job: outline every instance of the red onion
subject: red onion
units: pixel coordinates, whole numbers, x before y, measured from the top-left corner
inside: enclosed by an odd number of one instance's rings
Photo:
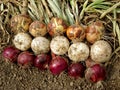
[[[20,53],[17,60],[18,64],[22,67],[25,68],[29,67],[33,65],[33,62],[35,58],[35,56],[31,53],[27,51]]]
[[[34,66],[40,69],[40,70],[44,70],[48,68],[48,64],[49,64],[51,59],[50,55],[44,54],[40,54],[39,56],[38,54],[34,61]]]
[[[50,63],[49,68],[52,73],[52,74],[57,75],[61,73],[62,72],[67,69],[68,65],[68,64],[65,58],[64,58],[60,56],[55,56],[57,57],[54,57]]]
[[[86,70],[85,77],[86,79],[92,82],[96,82],[104,80],[106,76],[106,72],[104,67],[103,66],[99,64],[96,64],[92,66]]]
[[[12,46],[9,46],[4,49],[2,54],[4,58],[8,61],[14,62],[17,61],[17,57],[20,52],[21,51],[16,48]]]
[[[78,78],[79,77],[83,77],[84,76],[85,66],[84,66],[80,63],[73,63],[73,65],[72,63],[68,69],[68,75],[72,77]]]

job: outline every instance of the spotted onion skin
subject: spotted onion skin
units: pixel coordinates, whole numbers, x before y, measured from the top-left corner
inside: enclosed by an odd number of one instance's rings
[[[32,37],[27,33],[19,33],[15,35],[13,41],[14,44],[16,48],[17,48],[22,51],[26,51],[27,50],[31,47]]]
[[[84,61],[88,58],[89,54],[89,48],[85,43],[81,42],[79,42],[75,43],[71,44],[71,45],[68,50],[68,56],[70,59],[71,60],[74,62]]]
[[[47,26],[48,32],[50,35],[50,36],[54,37],[55,36],[62,35],[66,32],[67,26],[67,25],[63,19],[57,17],[53,17],[50,21]]]
[[[95,83],[99,81],[101,81],[105,79],[106,75],[106,71],[104,67],[100,64],[96,64],[92,66],[87,69],[85,73],[85,78],[89,81]]]
[[[76,24],[69,26],[67,29],[66,33],[68,38],[74,42],[83,41],[85,37],[85,32],[84,28],[80,25],[74,25]]]
[[[47,27],[45,23],[39,21],[35,21],[31,23],[29,29],[30,34],[35,37],[41,36],[45,36],[47,32]]]
[[[48,53],[50,50],[50,42],[47,38],[39,36],[40,37],[37,37],[33,39],[31,44],[31,48],[36,55],[44,53]]]
[[[111,52],[112,54],[112,49],[110,45],[107,41],[101,40],[97,41],[91,46],[91,48],[90,55],[92,60],[96,62],[101,63],[106,62],[110,60]]]
[[[86,31],[86,37],[87,41],[91,43],[92,44],[96,42],[96,41],[101,39],[104,34],[105,28],[102,22],[103,21],[97,21],[92,23],[87,27],[85,33]]]
[[[64,36],[57,36],[53,38],[50,44],[51,51],[55,54],[58,55],[62,55],[66,54],[69,48],[69,43],[68,39]]]
[[[22,32],[28,32],[29,28],[29,26],[32,22],[32,20],[28,15],[22,14],[18,14],[20,15],[17,15],[13,17],[12,18],[10,23],[11,29],[15,34]]]

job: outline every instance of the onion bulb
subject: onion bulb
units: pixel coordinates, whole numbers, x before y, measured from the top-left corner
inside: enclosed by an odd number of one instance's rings
[[[31,23],[29,29],[30,34],[35,37],[40,36],[44,36],[47,32],[47,28],[45,23],[39,21],[35,21]]]
[[[67,69],[68,65],[68,64],[66,60],[66,59],[60,56],[56,56],[56,57],[52,59],[49,65],[49,68],[52,74],[57,75],[58,75],[62,72]]]
[[[69,47],[69,43],[68,39],[64,36],[57,36],[53,38],[50,44],[51,51],[55,54],[58,55],[63,55],[67,52]]]
[[[49,52],[50,48],[50,41],[44,37],[38,36],[40,37],[37,37],[32,40],[31,47],[34,53],[38,55],[38,54],[47,53]]]
[[[15,62],[17,61],[17,58],[20,52],[21,51],[16,48],[12,46],[8,46],[6,47],[5,48],[3,51],[2,55],[5,59],[6,61]]]
[[[91,58],[93,61],[101,63],[106,62],[110,60],[111,52],[112,54],[112,49],[110,45],[107,41],[101,40],[97,41],[91,46],[91,51],[90,52]]]
[[[34,61],[34,66],[41,70],[46,70],[47,69],[49,64],[51,60],[51,59],[50,55],[44,54],[39,54],[41,55],[37,55]]]
[[[21,32],[27,32],[29,29],[29,25],[31,24],[32,20],[28,15],[24,14],[19,14],[21,15],[17,15],[13,17],[12,17],[11,22],[10,26],[11,24],[11,29],[15,34]]]
[[[67,33],[67,37],[74,42],[78,41],[76,42],[80,41],[84,41],[83,40],[85,37],[85,31],[82,26],[78,25],[72,25],[67,28],[67,32],[65,33]]]
[[[86,70],[85,77],[87,80],[95,83],[96,82],[104,80],[106,76],[106,72],[104,67],[100,64],[96,64],[90,67]]]
[[[20,53],[17,60],[18,65],[19,65],[24,68],[28,68],[28,67],[32,66],[35,58],[34,54],[31,53],[27,51],[23,51],[25,52]]]
[[[74,63],[70,65],[68,69],[68,74],[69,76],[77,78],[80,77],[82,78],[84,76],[85,66],[84,66],[80,63]]]
[[[31,36],[27,33],[19,33],[16,35],[15,36],[13,40],[13,44],[14,42],[15,47],[22,51],[28,50],[30,48],[32,40]]]
[[[76,42],[78,43],[73,43],[69,48],[68,52],[68,56],[71,60],[75,62],[84,61],[88,58],[89,54],[89,48],[86,44],[81,42]]]
[[[88,42],[93,43],[97,41],[98,40],[100,40],[104,33],[105,29],[102,22],[101,21],[97,21],[92,23],[87,27],[86,32],[86,38]]]
[[[67,27],[67,25],[64,20],[60,18],[55,17],[53,18],[52,18],[48,24],[47,28],[50,35],[53,36],[63,35],[66,31]]]

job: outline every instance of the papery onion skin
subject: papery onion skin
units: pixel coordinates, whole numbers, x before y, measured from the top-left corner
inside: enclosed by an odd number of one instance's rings
[[[78,63],[75,63],[71,64],[68,68],[68,75],[75,78],[81,77],[81,79],[84,75],[84,72],[86,68],[84,68],[86,67],[82,65],[84,64]]]
[[[18,65],[22,67],[23,68],[28,68],[32,66],[35,58],[35,55],[30,52],[26,51],[25,51],[21,53],[20,53],[17,60]]]
[[[17,15],[13,17],[12,17],[10,25],[11,26],[11,30],[16,34],[22,32],[28,32],[29,28],[29,26],[32,22],[32,20],[28,15],[22,14],[18,14],[20,15]]]
[[[90,55],[92,60],[96,62],[101,63],[109,61],[112,53],[112,49],[110,45],[107,41],[101,40],[97,41],[91,46],[91,48]]]
[[[46,70],[47,69],[49,64],[51,60],[51,56],[46,54],[39,54],[41,55],[37,55],[34,61],[34,66],[41,70]]]
[[[44,53],[48,53],[50,50],[50,42],[47,38],[39,36],[40,37],[37,37],[32,40],[31,47],[33,51],[36,55]]]
[[[87,41],[91,43],[92,44],[96,42],[96,41],[101,39],[104,34],[105,30],[105,28],[102,22],[103,21],[97,21],[92,23],[87,27],[86,32],[86,37]]]
[[[17,48],[22,51],[26,51],[27,50],[31,47],[32,37],[27,33],[19,33],[15,35],[13,41],[14,44],[16,48]]]
[[[74,62],[84,61],[88,58],[89,54],[89,49],[88,45],[82,42],[79,42],[75,43],[71,44],[71,45],[68,50],[68,56],[70,59],[71,60]]]
[[[57,17],[53,17],[50,21],[47,26],[48,31],[50,35],[50,36],[54,37],[55,36],[64,35],[65,31],[66,33],[67,26],[66,22],[62,19]]]
[[[57,56],[51,60],[49,67],[49,69],[53,75],[58,75],[64,71],[67,70],[68,64],[65,58],[64,58],[60,56]]]
[[[105,68],[101,65],[100,64],[96,64],[92,66],[86,70],[85,77],[87,80],[95,83],[103,80],[106,78],[106,72]]]
[[[51,51],[55,54],[58,55],[62,55],[66,54],[69,48],[69,43],[68,39],[64,36],[57,36],[53,38],[50,44]]]
[[[12,46],[8,46],[4,48],[2,55],[5,59],[6,61],[15,62],[17,61],[17,58],[20,52],[21,51],[16,48]]]
[[[41,36],[45,36],[47,32],[47,27],[45,23],[39,21],[35,21],[31,23],[29,29],[30,34],[35,37]]]
[[[67,29],[66,33],[68,38],[74,42],[83,41],[85,37],[85,32],[84,28],[80,25],[74,25],[76,24],[69,26]]]

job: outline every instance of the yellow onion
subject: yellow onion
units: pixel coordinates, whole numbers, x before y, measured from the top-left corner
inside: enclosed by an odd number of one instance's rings
[[[63,35],[66,31],[67,27],[67,25],[64,20],[60,18],[55,17],[53,18],[52,18],[50,22],[48,24],[47,28],[50,35],[53,36]]]
[[[35,37],[40,36],[44,36],[47,32],[47,28],[45,23],[39,21],[36,21],[32,22],[29,28],[29,31],[31,35]]]
[[[85,32],[84,28],[80,25],[75,24],[73,25],[72,25],[67,28],[67,32],[66,33],[68,38],[74,42],[75,40],[75,42],[78,41],[83,41],[85,37]]]
[[[100,40],[102,36],[104,33],[105,28],[104,27],[103,23],[101,21],[97,21],[92,23],[87,27],[86,32],[86,38],[88,42],[93,43],[98,40]]]
[[[14,42],[15,47],[22,51],[28,50],[31,46],[32,39],[30,35],[27,33],[19,33],[16,35],[15,36],[13,40],[13,44]]]
[[[15,34],[19,32],[27,32],[29,29],[29,25],[31,24],[32,20],[28,15],[24,14],[21,14],[17,15],[13,17],[12,17],[10,25],[11,27],[11,29]]]

